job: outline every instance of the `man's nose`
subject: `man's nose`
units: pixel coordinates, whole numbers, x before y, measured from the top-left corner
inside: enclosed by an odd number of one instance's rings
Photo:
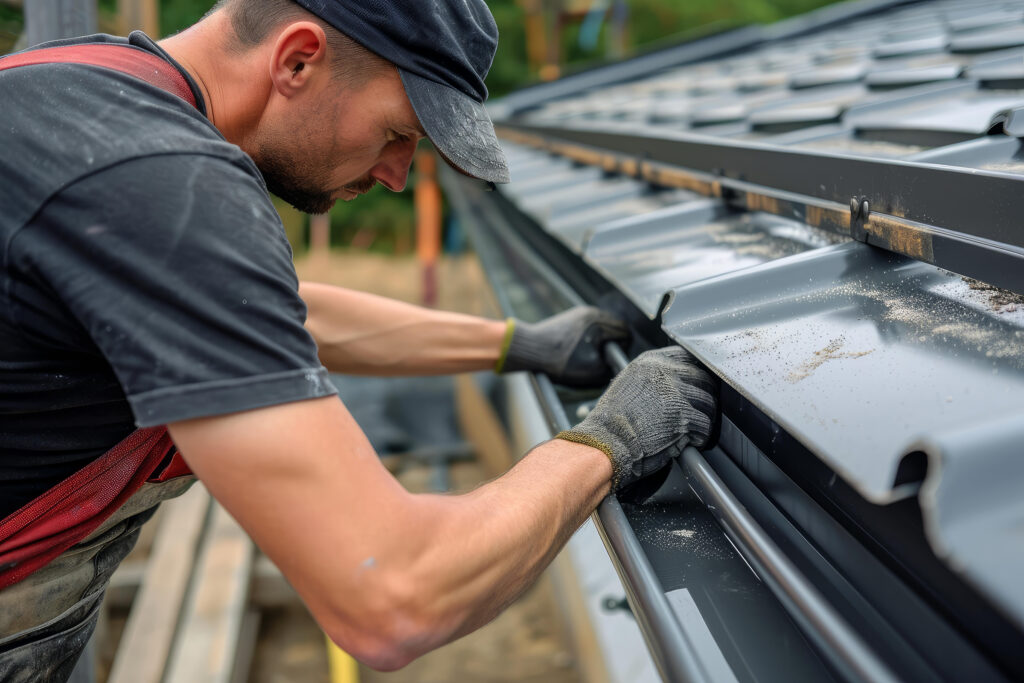
[[[370,171],[370,176],[392,191],[399,192],[405,188],[409,172],[417,145],[418,140],[408,140],[406,141],[395,141],[387,145],[383,151],[380,161]]]

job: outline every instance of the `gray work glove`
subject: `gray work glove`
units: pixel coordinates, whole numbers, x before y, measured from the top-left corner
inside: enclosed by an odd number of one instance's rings
[[[595,407],[578,426],[558,434],[557,438],[595,447],[608,454],[613,466],[613,490],[617,490],[661,469],[672,458],[679,456],[688,444],[700,449],[707,444],[716,416],[717,380],[686,351],[678,346],[643,353],[630,363],[612,382]]]
[[[509,318],[502,354],[495,368],[498,373],[527,370],[544,372],[555,382],[569,386],[580,387],[601,386],[609,380],[613,373],[604,360],[603,345],[610,341],[627,341],[630,335],[628,328],[622,319],[595,307],[579,306],[536,323],[527,323]]]

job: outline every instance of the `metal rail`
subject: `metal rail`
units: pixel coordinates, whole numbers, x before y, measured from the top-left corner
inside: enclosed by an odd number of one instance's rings
[[[639,178],[660,185],[682,187],[747,208],[798,219],[872,245],[1019,292],[1024,292],[1024,235],[1019,228],[1019,218],[1024,212],[1024,176],[999,172],[899,160],[861,158],[669,131],[643,133],[593,127],[552,127],[505,121],[498,128],[510,139],[549,150],[575,160]]]
[[[599,505],[592,518],[627,593],[627,598],[658,671],[664,680],[698,683],[714,683],[712,678],[701,666],[695,649],[676,618],[654,570],[633,531],[617,498],[610,494]],[[541,373],[531,373],[531,379],[552,432],[556,433],[573,427],[550,378]],[[516,239],[505,242],[538,273],[570,305],[582,305],[585,301],[548,264]],[[607,344],[604,352],[617,373],[629,360],[617,344]],[[513,313],[513,306],[506,292],[492,279],[492,287],[499,306],[506,315]],[[457,194],[451,198],[465,215],[468,208],[464,197]],[[476,207],[485,211],[491,208],[489,204]],[[489,278],[494,275],[485,269]]]
[[[633,531],[617,498],[612,493],[600,503],[592,518],[627,593],[627,598],[658,670],[665,681],[713,682],[713,678],[702,667],[692,644],[676,618],[654,570]],[[548,376],[542,373],[532,373],[532,381],[541,401],[541,406],[554,433],[569,429],[572,425],[554,385]],[[583,305],[587,303],[544,261],[518,241],[508,241],[509,245],[571,305]],[[628,357],[617,343],[607,343],[604,348],[605,358],[616,373],[622,370],[628,362]],[[502,292],[499,303],[506,311],[510,310],[510,303]]]
[[[702,667],[692,644],[676,618],[654,570],[647,558],[615,495],[611,494],[601,502],[592,517],[627,593],[627,599],[663,680],[713,683],[713,679]],[[541,406],[555,432],[572,428],[552,381],[545,374],[533,373],[533,380],[541,401]]]
[[[898,679],[788,559],[740,503],[696,448],[688,447],[683,454],[684,469],[689,485],[713,515],[735,546],[805,633],[847,679],[895,683]],[[606,361],[618,374],[628,362],[628,358],[617,344],[609,343],[604,348]]]
[[[730,491],[699,452],[691,447],[684,450],[683,461],[689,485],[713,515],[737,549],[821,653],[846,680],[894,683],[899,679],[787,558]],[[601,504],[593,517],[610,550],[638,619],[642,621],[648,645],[665,680],[709,680],[683,630],[674,616],[653,569],[648,563],[615,495],[610,495]],[[536,373],[534,379],[543,407],[554,427],[560,431],[571,427],[552,382],[544,375]],[[617,343],[609,343],[604,347],[605,358],[616,373],[625,368],[628,358]],[[674,640],[686,644],[687,648],[665,648]],[[649,638],[648,628],[662,637]]]
[[[776,545],[730,491],[696,448],[687,447],[682,455],[689,486],[706,505],[735,546],[807,635],[846,679],[896,683],[900,679],[881,661],[862,639],[831,606]]]

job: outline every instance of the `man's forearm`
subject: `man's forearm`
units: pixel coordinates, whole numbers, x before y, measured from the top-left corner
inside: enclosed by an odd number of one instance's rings
[[[305,601],[324,630],[343,648],[375,668],[394,668],[489,621],[529,585],[610,488],[611,461],[598,449],[559,440],[540,445],[506,475],[472,492],[456,496],[408,493],[389,475],[347,411],[335,398],[324,398],[214,418],[206,418],[170,425],[171,434],[198,476],[280,568]]]
[[[306,325],[318,345],[321,362],[331,371],[350,374],[395,375],[441,374],[493,369],[499,357],[506,329],[506,323],[467,315],[428,309],[373,295],[323,284],[303,282],[299,292],[309,308]]]
[[[341,608],[353,612],[338,614],[335,621],[324,621],[321,611],[321,626],[343,647],[350,643],[374,668],[395,669],[488,623],[525,591],[537,578],[610,489],[611,466],[607,457],[597,449],[557,440],[540,445],[506,475],[470,493],[456,496],[415,495],[394,519],[396,533],[377,539],[371,568],[364,570],[362,588],[391,595],[386,608],[369,619],[357,601],[346,598]],[[376,656],[374,646],[365,646],[367,634],[382,635],[388,644],[384,656]]]
[[[444,520],[421,549],[423,554],[409,563],[409,579],[432,597],[427,620],[443,627],[433,633],[437,640],[424,649],[434,648],[468,633],[493,619],[535,581],[575,531],[610,490],[611,466],[607,457],[597,449],[557,440],[539,445],[505,476],[468,494],[453,497],[425,496],[420,498],[427,508],[437,506],[438,519]]]

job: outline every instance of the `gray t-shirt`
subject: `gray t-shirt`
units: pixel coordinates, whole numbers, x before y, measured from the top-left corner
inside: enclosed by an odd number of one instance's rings
[[[0,519],[105,452],[135,428],[268,406],[336,393],[303,326],[306,314],[285,235],[257,168],[245,153],[226,141],[206,117],[201,95],[190,80],[200,108],[131,76],[98,67],[62,64],[26,66],[0,72]],[[101,35],[57,43],[108,42],[127,44],[172,60],[144,34],[136,32],[127,39]]]

